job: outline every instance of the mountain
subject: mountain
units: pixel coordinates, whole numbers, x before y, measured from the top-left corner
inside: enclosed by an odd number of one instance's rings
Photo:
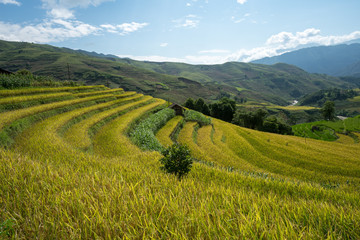
[[[0,41],[0,68],[15,72],[20,69],[27,69],[38,75],[50,75],[57,79],[64,80],[69,79],[83,81],[88,85],[103,84],[113,87],[118,87],[147,94],[172,101],[182,103],[189,97],[196,98],[202,97],[208,102],[218,99],[224,96],[236,98],[245,98],[259,102],[267,102],[286,106],[291,100],[296,99],[306,94],[331,87],[346,88],[356,87],[357,83],[356,79],[347,80],[325,75],[310,74],[299,68],[288,64],[276,64],[271,66],[260,64],[232,62],[215,65],[195,65],[165,62],[161,63],[138,61],[120,58],[113,55],[107,55],[90,52],[30,43]]]
[[[335,76],[360,76],[360,43],[354,43],[352,44],[344,44],[332,46],[323,46],[306,48],[286,53],[273,57],[269,57],[254,61],[251,63],[266,64],[285,63],[294,65],[301,68],[310,73],[320,73]]]

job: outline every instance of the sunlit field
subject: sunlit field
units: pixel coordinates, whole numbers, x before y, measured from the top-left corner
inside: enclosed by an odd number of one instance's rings
[[[172,117],[164,123],[152,115],[169,106],[166,101],[133,92],[126,92],[121,89],[110,90],[103,86],[91,87],[25,89],[21,90],[0,90],[0,238],[19,239],[360,239],[360,146],[345,135],[333,142],[267,133],[239,127],[213,118],[208,125],[199,124],[196,119],[187,120],[181,116]],[[137,137],[129,137],[143,121],[148,121],[149,130],[162,146],[167,147],[176,141],[188,145],[195,160],[190,173],[180,181],[174,176],[160,170],[161,151],[147,150],[135,144]],[[159,121],[152,125],[150,121]]]

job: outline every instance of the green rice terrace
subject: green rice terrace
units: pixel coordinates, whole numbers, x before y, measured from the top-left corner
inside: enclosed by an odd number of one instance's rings
[[[109,89],[103,86],[85,86],[61,87],[34,87],[0,91],[0,238],[9,239],[360,239],[360,144],[352,140],[339,139],[332,142],[266,133],[240,127],[190,111],[185,111],[185,117],[176,115],[165,100],[117,89]],[[161,150],[175,142],[188,145],[195,160],[189,174],[180,181],[174,175],[168,174],[160,169]]]
[[[292,127],[295,135],[298,136],[305,137],[327,141],[333,141],[337,140],[346,141],[347,138],[351,142],[350,138],[352,138],[355,143],[359,143],[360,121],[360,115],[353,118],[347,118],[343,120],[331,121],[320,121],[295,125]]]

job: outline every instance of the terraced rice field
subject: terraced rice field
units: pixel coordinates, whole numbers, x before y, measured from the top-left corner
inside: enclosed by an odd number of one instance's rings
[[[353,142],[345,135],[335,142],[331,142],[265,133],[243,128],[212,118],[211,124],[200,127],[196,121],[186,121],[180,116],[173,117],[154,134],[163,146],[170,146],[174,140],[189,146],[195,159],[191,173],[181,180],[160,170],[161,152],[142,150],[132,142],[129,136],[139,123],[150,117],[155,112],[167,106],[165,101],[133,92],[125,92],[121,89],[111,90],[101,86],[74,88],[46,88],[0,91],[0,238],[21,239],[213,239],[360,239],[360,145]]]
[[[353,133],[353,138],[354,138],[355,142],[359,142],[358,138],[354,136],[356,136],[356,132],[360,132],[360,115],[352,118],[348,118],[344,120],[328,121],[320,121],[295,125],[292,127],[295,135],[298,136],[308,137],[310,138],[330,141],[334,141],[338,139],[339,136],[336,134],[349,133]]]

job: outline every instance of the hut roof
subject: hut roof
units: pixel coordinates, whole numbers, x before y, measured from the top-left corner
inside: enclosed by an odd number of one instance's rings
[[[0,68],[0,73],[3,74],[11,74],[13,73],[4,69]]]

